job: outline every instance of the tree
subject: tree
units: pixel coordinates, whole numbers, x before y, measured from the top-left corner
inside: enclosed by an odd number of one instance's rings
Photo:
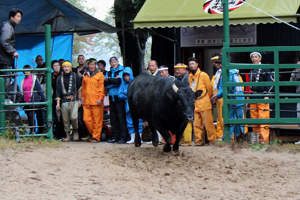
[[[152,31],[152,40],[151,57],[152,59],[157,61],[159,65],[165,65],[169,67],[169,70],[170,74],[173,74],[173,67],[176,63],[180,62],[184,63],[184,61],[180,61],[179,57],[180,53],[180,46],[177,40],[179,38],[180,30],[178,27],[177,29],[171,28],[158,28]],[[175,53],[176,57],[174,59],[174,51],[175,49],[176,51]],[[175,48],[174,50],[174,43],[175,44]]]
[[[117,35],[116,33],[109,33],[101,32],[103,33],[96,34],[96,36],[95,40],[97,44],[95,51],[96,52],[98,52],[98,56],[109,53],[119,58],[121,58],[121,53],[119,44],[118,40]],[[115,26],[114,16],[112,14],[110,11],[103,21],[108,24],[112,26]]]
[[[84,36],[80,36],[76,33],[74,34],[73,45],[72,62],[73,64],[77,63],[77,59],[78,55],[84,55],[89,54],[90,51],[93,51],[92,46],[94,46],[95,38],[96,34],[93,34]],[[68,1],[79,9],[84,11],[92,15],[96,12],[96,9],[94,8],[88,8],[82,5],[88,1],[84,0],[68,0]]]
[[[126,28],[125,37],[125,53],[126,59],[123,59],[123,65],[129,66],[133,67],[134,75],[136,75],[145,70],[145,63],[150,62],[151,50],[151,38],[147,41],[149,35],[147,31],[133,30],[133,26],[130,20],[133,20],[138,12],[142,6],[145,0],[131,1],[133,0],[123,0],[122,4],[115,5],[109,13],[108,13],[103,21],[108,24],[116,27],[117,20],[120,27],[121,25],[119,20],[120,16],[115,17],[115,8],[117,8],[117,13],[120,13],[120,8],[122,13],[126,13],[121,18],[124,22]],[[110,33],[101,32],[101,33],[84,36],[79,36],[78,34],[74,34],[72,63],[77,63],[77,56],[82,54],[91,57],[98,59],[103,59],[107,54],[118,57],[122,61],[122,56],[120,46],[124,45],[122,42],[123,40],[121,32],[112,34]],[[82,10],[94,16],[96,9],[94,8],[90,9],[82,5],[88,1],[84,0],[70,0],[70,3]],[[125,9],[124,5],[129,6]]]
[[[146,44],[149,34],[147,30],[137,30],[133,29],[133,25],[131,22],[135,17],[140,9],[144,5],[145,0],[115,0],[113,13],[115,16],[116,27],[124,30],[117,33],[122,54],[123,58],[123,64],[132,68],[135,76],[139,74],[145,70],[145,64],[144,60],[145,54]]]
[[[77,59],[78,55],[83,55],[96,58],[97,59],[104,59],[105,55],[108,54],[116,56],[121,59],[121,55],[117,35],[115,32],[114,34],[102,32],[100,33],[87,35],[83,36],[79,36],[78,34],[74,34],[73,46],[72,63],[77,63]],[[93,16],[96,12],[96,8],[88,8],[83,4],[88,2],[85,0],[69,0],[73,5],[82,10]],[[115,26],[114,16],[113,16],[110,11],[103,21],[108,24]]]

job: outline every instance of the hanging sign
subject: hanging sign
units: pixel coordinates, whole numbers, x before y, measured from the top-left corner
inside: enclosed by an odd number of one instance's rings
[[[206,0],[206,1],[203,6],[203,10],[208,13],[211,14],[221,14],[223,13],[223,9],[222,0]],[[228,0],[229,11],[235,10],[236,9],[243,5],[245,0]]]
[[[181,47],[193,47],[216,46],[223,46],[223,26],[210,26],[206,27],[181,27]],[[244,25],[230,25],[230,46],[238,46],[255,45],[257,44],[256,35],[256,24]]]

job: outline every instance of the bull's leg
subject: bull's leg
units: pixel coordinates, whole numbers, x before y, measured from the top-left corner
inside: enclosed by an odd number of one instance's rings
[[[163,151],[166,152],[170,152],[171,150],[171,144],[170,143],[166,143],[163,148]]]
[[[183,125],[176,133],[176,140],[173,146],[173,150],[174,152],[178,152],[179,150],[179,143],[182,137],[184,131],[187,125],[188,124]]]
[[[131,115],[135,131],[135,147],[140,147],[141,145],[141,139],[139,133],[138,126],[139,128],[139,119],[136,114],[132,113],[131,114]]]
[[[166,143],[163,148],[163,151],[166,152],[170,152],[171,150],[171,137],[169,132],[167,132],[169,131],[164,129],[166,128],[162,128],[165,126],[161,125],[163,126],[158,126],[158,130],[164,139]]]
[[[158,142],[158,136],[156,130],[149,121],[148,123],[152,133],[152,142],[153,146],[157,147],[158,145],[159,140]]]

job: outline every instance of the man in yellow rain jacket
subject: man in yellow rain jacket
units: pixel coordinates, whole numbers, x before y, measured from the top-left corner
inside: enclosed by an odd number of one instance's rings
[[[215,54],[211,59],[213,63],[214,67],[215,67],[218,69],[213,77],[212,76],[211,83],[213,87],[213,94],[217,94],[218,92],[218,88],[220,84],[220,81],[222,81],[222,66],[215,62],[215,61],[220,59],[221,57],[221,55],[219,54]],[[223,109],[222,111],[223,105],[223,98],[221,98],[216,101],[216,103],[218,116],[217,121],[216,133],[217,141],[221,141],[223,136],[224,127],[223,118]]]
[[[205,144],[205,132],[204,127],[205,127],[207,134],[208,139],[210,144],[215,143],[216,139],[216,132],[215,128],[213,124],[212,107],[211,101],[210,99],[213,94],[213,89],[209,77],[206,73],[201,71],[198,67],[198,62],[196,58],[192,57],[188,59],[188,64],[191,71],[189,76],[189,80],[190,86],[194,92],[201,90],[203,91],[202,95],[196,99],[195,103],[194,120],[194,129],[195,141],[197,145],[204,146]]]
[[[103,99],[105,95],[104,92],[104,76],[96,66],[97,60],[91,57],[87,62],[88,68],[83,77],[82,84],[82,95],[84,114],[83,119],[88,130],[91,135],[90,142],[94,143],[99,142],[102,130],[103,122]]]

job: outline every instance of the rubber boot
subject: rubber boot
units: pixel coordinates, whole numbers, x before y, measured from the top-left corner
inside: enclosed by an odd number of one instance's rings
[[[70,133],[66,133],[66,138],[62,139],[63,142],[69,142],[70,140]]]
[[[74,130],[73,135],[73,141],[78,141],[79,139],[78,130]]]
[[[128,143],[126,144],[133,144],[135,139],[135,133],[130,133],[131,140],[126,142]]]
[[[158,138],[159,142],[159,144],[165,144],[165,140],[164,142],[163,138],[159,132],[157,131]]]
[[[139,133],[141,141],[141,144],[143,144],[142,137],[142,133]]]
[[[90,134],[86,137],[80,139],[83,141],[88,141],[93,138],[91,136]]]

